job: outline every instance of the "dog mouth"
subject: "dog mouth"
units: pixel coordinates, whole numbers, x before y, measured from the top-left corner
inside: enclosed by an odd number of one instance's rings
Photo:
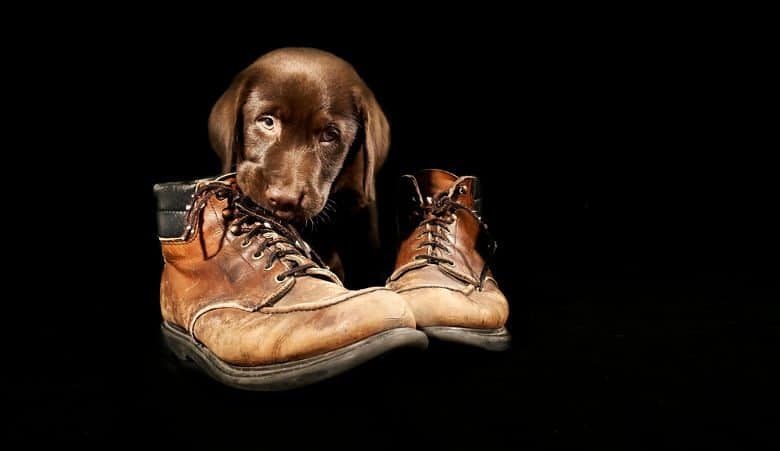
[[[260,169],[259,165],[245,161],[238,171],[238,183],[245,195],[252,203],[281,220],[300,227],[311,224],[322,222],[327,218],[319,218],[330,213],[325,210],[335,210],[332,202],[328,200],[327,190],[305,189],[293,190],[285,185],[269,186]]]
[[[266,207],[264,207],[268,210],[275,216],[285,221],[293,223],[297,223],[305,221],[305,214],[301,212],[288,210],[276,210]]]
[[[308,208],[305,206],[301,206],[290,209],[283,209],[275,208],[267,199],[257,199],[252,196],[249,196],[254,203],[274,216],[282,220],[297,226],[303,226],[315,221],[322,215],[325,202],[318,208]]]

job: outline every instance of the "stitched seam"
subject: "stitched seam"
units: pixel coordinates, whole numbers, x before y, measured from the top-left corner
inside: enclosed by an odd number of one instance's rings
[[[310,308],[297,308],[292,310],[282,311],[268,311],[264,309],[273,309],[275,307],[262,307],[258,310],[248,310],[235,306],[217,306],[202,313],[198,316],[197,320],[201,319],[205,314],[215,310],[226,309],[234,309],[248,312],[249,313],[256,313],[270,315],[278,315],[301,312],[305,312],[321,310],[330,307],[337,305],[341,303],[355,298],[357,296],[353,296],[326,305]],[[193,322],[193,331],[195,326],[195,322]]]
[[[194,331],[197,322],[202,316],[211,311],[226,308],[233,308],[251,313],[257,312],[270,302],[274,302],[288,292],[296,282],[294,280],[283,285],[260,303],[250,306],[244,306],[241,302],[236,300],[220,302],[204,306],[193,314],[189,322],[189,329],[190,335],[197,340],[195,336]]]
[[[430,288],[434,288],[447,289],[451,291],[458,292],[462,293],[462,290],[446,286],[438,285],[424,285],[422,286],[418,286],[407,288],[403,288],[396,290],[395,289],[396,293],[398,293],[415,290],[420,289]]]
[[[316,307],[306,308],[293,308],[289,310],[281,311],[268,311],[264,309],[282,308],[284,307],[275,307],[271,306],[267,307],[263,307],[258,310],[259,313],[272,314],[281,314],[305,311],[314,311],[324,309],[358,297],[364,294],[373,293],[377,291],[392,291],[384,287],[376,287],[375,289],[368,291],[362,291],[337,301]]]
[[[445,267],[441,265],[438,265],[440,270],[446,274],[447,274],[461,282],[476,286],[478,285],[478,281],[460,272],[450,268]]]
[[[304,312],[321,310],[356,298],[363,294],[372,293],[378,291],[393,291],[384,287],[376,287],[376,289],[369,291],[363,291],[335,302],[320,306],[309,308],[297,308],[285,311],[268,311],[264,309],[272,309],[275,307],[264,307],[262,306],[258,309],[253,309],[247,308],[233,301],[229,301],[224,303],[219,303],[204,307],[195,314],[193,319],[190,320],[190,328],[189,333],[192,337],[200,342],[194,334],[194,330],[198,321],[206,314],[216,310],[227,309],[233,309],[243,311],[250,313],[257,313],[269,315],[277,315],[300,312]]]
[[[389,278],[390,281],[394,281],[399,279],[403,275],[407,272],[416,269],[421,268],[427,265],[428,263],[420,261],[412,261],[407,263],[396,269],[393,273]]]

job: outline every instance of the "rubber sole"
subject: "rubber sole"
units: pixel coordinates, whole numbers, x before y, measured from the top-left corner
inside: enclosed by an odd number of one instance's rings
[[[479,347],[491,351],[503,351],[509,349],[511,342],[511,336],[508,331],[504,327],[497,329],[479,329],[456,327],[440,326],[422,327],[421,329],[426,335],[444,341],[454,342]]]
[[[428,340],[424,333],[410,328],[402,328],[387,330],[347,346],[316,356],[295,361],[251,367],[233,365],[223,361],[179,327],[163,322],[161,328],[165,343],[178,358],[191,361],[209,376],[221,383],[237,389],[259,391],[282,391],[300,387],[326,379],[348,370],[392,349],[403,347],[427,348]]]

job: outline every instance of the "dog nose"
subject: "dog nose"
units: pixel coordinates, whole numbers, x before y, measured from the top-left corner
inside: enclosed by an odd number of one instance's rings
[[[299,206],[303,196],[302,191],[299,195],[296,191],[287,190],[274,187],[269,187],[266,191],[266,196],[270,205],[275,212],[280,213],[290,213]],[[288,215],[282,214],[281,216],[290,216]]]

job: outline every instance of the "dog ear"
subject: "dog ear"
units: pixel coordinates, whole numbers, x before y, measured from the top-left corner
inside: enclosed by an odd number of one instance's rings
[[[390,143],[390,134],[388,121],[373,94],[367,87],[363,86],[355,90],[354,97],[360,123],[360,129],[353,147],[356,151],[341,173],[337,188],[353,191],[359,195],[358,206],[363,207],[375,202],[375,176],[387,157]]]
[[[222,169],[224,173],[234,171],[242,159],[242,138],[243,128],[241,111],[245,98],[244,88],[246,77],[242,71],[233,81],[230,86],[217,101],[211,111],[209,118],[208,125],[210,144],[222,161]]]

